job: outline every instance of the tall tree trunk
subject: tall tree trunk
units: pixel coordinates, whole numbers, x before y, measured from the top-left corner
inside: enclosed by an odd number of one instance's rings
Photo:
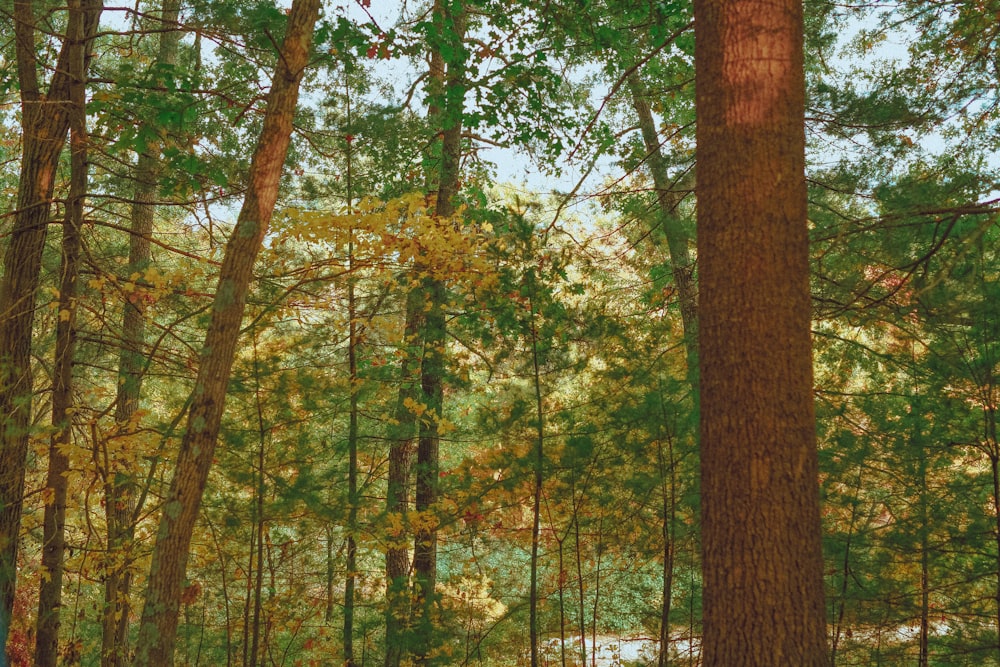
[[[583,562],[583,549],[580,519],[580,507],[574,507],[573,520],[574,540],[578,602],[578,629],[580,640],[580,665],[584,667],[587,663],[587,651],[585,605],[585,588]],[[575,497],[575,489],[571,482],[571,496]]]
[[[358,416],[359,404],[358,400],[359,382],[357,362],[358,333],[357,322],[356,288],[353,231],[352,227],[348,233],[348,343],[349,405],[348,443],[348,504],[346,558],[346,576],[344,596],[343,648],[344,652],[344,667],[355,667],[353,640],[355,607],[354,602],[357,573],[357,547],[356,538],[359,497],[358,492]],[[347,141],[346,199],[348,214],[353,212],[352,188],[353,184],[352,145]],[[346,99],[346,112],[348,127],[351,123],[350,91],[348,87]]]
[[[432,63],[444,64],[444,72],[432,65],[430,90],[432,101],[430,115],[441,129],[441,156],[435,211],[435,217],[449,219],[455,212],[454,198],[458,190],[465,88],[464,53],[465,11],[462,1],[436,0],[434,8],[437,43],[433,45]],[[446,324],[444,309],[446,294],[444,283],[431,269],[423,284],[425,304],[423,347],[421,363],[421,387],[426,416],[418,421],[418,438],[415,468],[415,510],[426,515],[433,512],[438,499],[439,455],[439,421],[443,416],[443,379],[445,366]],[[424,521],[415,535],[413,564],[415,625],[417,644],[414,651],[417,664],[427,664],[434,644],[434,614],[437,559],[437,530],[435,521]]]
[[[667,433],[657,444],[657,461],[660,478],[661,512],[661,530],[663,550],[662,598],[659,633],[659,650],[657,662],[658,667],[666,667],[669,661],[670,635],[670,620],[672,600],[672,588],[674,572],[677,493],[676,489],[677,471],[672,437]],[[666,412],[661,393],[661,413]],[[662,440],[667,439],[667,447],[665,452]]]
[[[703,664],[707,667],[794,665],[803,667],[825,665],[829,655],[826,648],[817,460],[811,361],[809,267],[804,166],[804,92],[802,3],[798,0],[695,0],[696,53],[697,177],[701,391],[702,564],[704,588]]]
[[[852,502],[848,530],[844,547],[844,555],[841,566],[841,584],[835,613],[831,639],[830,662],[831,667],[835,667],[846,610],[847,594],[851,576],[851,551],[855,527],[858,517],[858,502]],[[859,468],[857,479],[855,486],[855,498],[862,492],[863,468]]]
[[[355,667],[353,643],[354,610],[354,602],[357,573],[357,546],[356,539],[358,506],[359,502],[358,487],[358,407],[357,334],[355,294],[355,287],[352,274],[348,287],[349,335],[348,361],[350,381],[350,399],[348,437],[348,505],[346,559],[346,576],[344,596],[344,624],[343,631],[344,653],[344,667]],[[353,269],[353,243],[349,243],[351,247],[349,262]]]
[[[256,557],[257,523],[256,519],[251,527],[250,543],[247,556],[247,563],[244,595],[243,616],[242,620],[241,663],[242,667],[246,667],[250,664],[249,659],[251,612],[254,590],[254,565]]]
[[[104,613],[102,623],[102,667],[123,667],[128,662],[128,634],[130,607],[131,562],[130,545],[134,537],[134,524],[140,508],[136,508],[134,476],[135,471],[125,468],[122,463],[110,457],[104,457],[108,465],[103,471],[107,530],[107,564],[104,576]],[[133,432],[137,426],[133,421],[139,407],[144,370],[145,317],[139,302],[125,301],[122,313],[122,346],[119,359],[119,380],[117,386],[115,422],[120,433]],[[158,153],[151,145],[137,160],[130,226],[130,250],[126,274],[141,273],[149,266],[160,158]],[[176,64],[181,32],[178,25],[180,0],[163,0],[160,18],[159,49],[157,64],[169,68]]]
[[[994,563],[995,574],[994,594],[994,623],[997,635],[996,640],[996,647],[998,658],[1000,658],[1000,447],[994,435],[990,438],[988,455],[991,462],[993,519],[994,545],[996,552]],[[993,410],[989,408],[991,427],[991,431],[995,431]]]
[[[58,161],[64,145],[69,124],[73,81],[72,52],[80,47],[78,41],[68,37],[64,42],[46,96],[40,90],[35,44],[35,19],[30,0],[15,0],[14,5],[14,25],[18,73],[22,106],[22,153],[16,209],[0,285],[0,648],[5,647],[10,627],[16,584],[17,558],[31,413],[32,379],[30,365],[33,320],[42,258]],[[67,35],[82,35],[85,70],[93,37],[96,31],[102,6],[100,0],[85,0],[70,6]]]
[[[280,177],[288,149],[301,78],[308,62],[312,33],[320,10],[320,0],[294,0],[267,104],[263,127],[250,169],[248,190],[235,227],[227,244],[199,368],[188,419],[171,485],[163,506],[150,571],[136,650],[135,665],[172,665],[181,590],[184,583],[190,541],[214,454],[226,393],[254,263],[269,224],[277,198]]]
[[[76,293],[80,262],[81,234],[84,216],[84,204],[88,183],[87,167],[86,84],[86,39],[82,20],[74,20],[68,26],[75,31],[66,35],[71,47],[69,63],[72,80],[70,97],[71,179],[61,247],[61,261],[55,358],[53,371],[52,414],[53,435],[50,440],[43,525],[42,558],[42,576],[40,584],[37,621],[35,663],[39,667],[55,667],[57,662],[65,546],[65,520],[69,463],[68,450],[72,441],[72,373],[75,348]],[[70,10],[78,14],[82,11],[81,0],[73,0]]]

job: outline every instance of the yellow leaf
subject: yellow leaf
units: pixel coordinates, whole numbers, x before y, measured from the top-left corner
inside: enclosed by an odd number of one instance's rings
[[[409,410],[418,416],[420,416],[425,412],[427,408],[426,404],[421,403],[415,400],[411,397],[404,398],[404,406]]]

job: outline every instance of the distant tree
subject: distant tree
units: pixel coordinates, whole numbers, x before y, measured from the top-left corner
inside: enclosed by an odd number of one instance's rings
[[[121,556],[133,539],[135,518],[138,514],[133,473],[112,457],[107,469],[101,471],[104,478],[108,563],[104,584],[105,590],[102,649],[101,656],[103,667],[117,667],[126,664],[130,602],[131,575],[126,558]],[[138,300],[123,301],[121,320],[121,345],[115,408],[115,420],[120,432],[127,433],[136,429],[135,416],[140,407],[144,370],[147,360],[144,354],[146,331],[146,317]],[[153,144],[139,155],[134,172],[135,185],[130,210],[130,226],[128,275],[145,272],[149,268],[151,257],[151,244],[158,180],[159,152]],[[164,0],[154,28],[159,31],[159,51],[151,69],[174,85],[172,69],[176,64],[181,33],[177,26],[180,0]]]

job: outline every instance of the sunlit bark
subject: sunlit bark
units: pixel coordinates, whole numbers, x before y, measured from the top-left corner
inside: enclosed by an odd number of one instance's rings
[[[268,98],[263,127],[252,162],[247,193],[236,224],[227,244],[213,305],[212,315],[202,352],[189,417],[169,491],[164,502],[151,564],[134,665],[172,665],[180,602],[192,534],[215,451],[226,393],[254,264],[264,238],[277,198],[280,178],[289,145],[300,82],[309,57],[313,28],[320,12],[320,0],[296,0],[292,3],[285,37]]]
[[[821,541],[810,331],[811,317],[804,166],[804,96],[802,4],[795,0],[695,0],[696,51],[697,179],[701,388],[702,542],[704,593],[703,665],[712,666],[825,665],[829,656],[825,642]]]

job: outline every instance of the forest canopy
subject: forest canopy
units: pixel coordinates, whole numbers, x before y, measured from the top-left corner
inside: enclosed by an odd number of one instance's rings
[[[995,665],[1000,667],[1000,281],[1000,20],[1000,0],[828,2],[784,0],[381,1],[145,0],[118,5],[102,0],[0,1],[0,643],[0,665],[330,665],[396,667],[411,665]]]

